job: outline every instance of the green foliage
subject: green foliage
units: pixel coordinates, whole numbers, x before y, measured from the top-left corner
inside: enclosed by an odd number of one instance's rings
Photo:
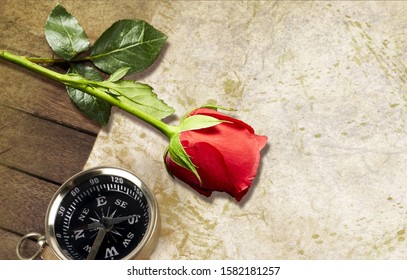
[[[120,80],[113,83],[113,82],[106,81],[99,84],[100,85],[106,87],[112,95],[117,96],[119,99],[125,97],[133,102],[133,106],[153,116],[158,119],[162,119],[174,113],[174,109],[165,103],[154,94],[153,88],[146,84],[128,80]]]
[[[120,20],[114,24],[103,33],[95,43],[92,49],[90,58],[97,67],[108,73],[112,73],[123,67],[130,67],[128,74],[142,71],[148,68],[158,57],[167,37],[162,33],[144,21],[140,20]]]
[[[67,86],[67,91],[69,96],[79,109],[83,112],[89,117],[94,120],[98,123],[102,125],[107,125],[110,115],[111,109],[111,105],[103,100],[95,97],[80,90]],[[73,66],[67,71],[70,73],[78,74],[90,80],[95,81],[103,81],[103,78],[97,70],[91,67],[81,64]]]
[[[227,121],[221,120],[210,116],[202,115],[194,115],[192,116],[187,116],[182,120],[177,132],[170,140],[169,146],[164,156],[164,160],[168,153],[173,161],[177,164],[189,170],[194,174],[202,185],[202,182],[200,177],[195,166],[186,152],[180,140],[180,133],[190,130],[197,130],[211,127]],[[166,170],[172,175],[168,169]]]
[[[220,120],[216,118],[210,116],[202,115],[194,115],[186,118],[181,122],[180,127],[180,131],[195,130],[211,127],[223,122],[225,122],[224,120]]]
[[[192,162],[190,158],[185,151],[180,141],[180,137],[179,134],[177,134],[171,138],[167,152],[175,163],[189,170],[194,173],[194,174],[197,178],[199,181],[201,185],[202,183],[201,179],[200,177],[195,166]]]
[[[126,74],[127,75],[130,69],[130,67],[124,67],[119,69],[112,74],[110,76],[107,80],[109,82],[116,82],[123,78]]]
[[[55,53],[66,60],[70,60],[80,53],[89,49],[90,43],[83,29],[79,24],[76,18],[67,12],[61,5],[57,5],[53,10],[49,16],[45,28],[45,36],[48,43]]]
[[[163,33],[144,21],[136,19],[132,20],[128,19],[117,21],[102,34],[92,47],[83,29],[76,18],[67,12],[65,8],[57,4],[49,16],[45,28],[45,36],[50,46],[57,55],[70,63],[69,74],[77,76],[76,82],[87,86],[99,88],[113,96],[119,100],[124,99],[130,100],[133,106],[151,115],[158,120],[173,114],[175,110],[158,98],[149,85],[127,80],[122,80],[126,75],[146,70],[156,59],[160,53],[167,37]],[[106,102],[83,91],[68,85],[67,86],[68,95],[78,108],[99,124],[106,125],[110,116],[111,106]],[[107,74],[111,74],[107,80],[103,82],[103,77]],[[90,56],[86,56],[84,52],[90,50]]]

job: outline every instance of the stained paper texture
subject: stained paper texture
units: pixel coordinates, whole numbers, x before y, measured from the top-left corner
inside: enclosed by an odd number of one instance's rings
[[[172,178],[166,172],[162,157],[168,141],[156,131],[125,113],[115,110],[109,126],[101,131],[86,166],[115,165],[130,169],[140,175],[153,190],[159,203],[162,221],[161,238],[151,259],[398,259],[407,257],[406,235],[407,215],[407,68],[407,3],[400,1],[335,1],[329,2],[271,1],[207,1],[199,2],[175,1],[157,5],[150,23],[168,36],[168,43],[158,62],[143,75],[134,77],[153,86],[161,98],[176,109],[176,117],[167,121],[176,124],[187,111],[208,103],[238,109],[230,114],[252,125],[257,133],[269,137],[268,144],[263,151],[259,173],[250,191],[240,203],[223,193],[214,194],[209,198],[200,195],[180,181]]]

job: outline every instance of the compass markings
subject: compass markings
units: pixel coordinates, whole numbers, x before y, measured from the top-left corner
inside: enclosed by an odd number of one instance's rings
[[[105,243],[99,245],[101,248],[99,257],[107,259],[111,258],[115,260],[120,254],[126,255],[133,245],[130,241],[137,235],[137,243],[151,231],[150,220],[151,222],[152,209],[150,209],[153,205],[149,203],[148,199],[141,188],[129,179],[117,176],[100,175],[93,178],[95,182],[88,184],[84,181],[76,185],[82,189],[71,196],[64,206],[66,208],[64,217],[59,218],[60,233],[59,239],[63,252],[68,258],[83,259],[85,254],[90,252],[90,245],[102,228],[99,227],[93,228],[102,222],[111,221],[104,225],[107,232]],[[74,235],[71,235],[70,229],[82,226],[87,223],[92,226],[86,233],[86,243],[78,240],[75,244]],[[78,218],[79,214],[85,210],[82,209],[87,209],[83,219]],[[89,250],[84,251],[84,247],[88,246]],[[127,217],[122,220],[121,217]]]
[[[110,209],[110,205],[107,210],[106,218],[107,217],[111,217],[109,215]]]
[[[128,192],[128,193],[130,196],[136,198],[134,199],[138,199],[137,193],[133,190],[129,189]]]
[[[101,220],[101,218],[97,212],[96,211],[95,209],[94,212],[97,217],[99,219],[95,221],[97,221]],[[102,215],[103,217],[103,213],[102,211]],[[91,219],[93,220],[92,217]]]
[[[109,218],[113,218],[117,210],[116,208],[111,215],[110,214]]]

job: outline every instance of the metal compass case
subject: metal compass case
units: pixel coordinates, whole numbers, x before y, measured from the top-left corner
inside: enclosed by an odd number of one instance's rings
[[[159,216],[157,203],[149,188],[135,175],[123,169],[108,167],[99,167],[76,174],[61,186],[52,199],[48,208],[45,220],[45,236],[35,233],[30,233],[23,237],[17,246],[17,254],[21,259],[21,247],[25,239],[32,237],[36,238],[40,248],[30,259],[36,258],[40,254],[43,259],[65,259],[84,260],[99,259],[103,260],[126,259],[144,259],[148,258],[155,246],[158,237],[159,225]]]

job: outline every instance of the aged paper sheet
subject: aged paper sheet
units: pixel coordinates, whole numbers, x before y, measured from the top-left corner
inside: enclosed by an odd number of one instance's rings
[[[354,1],[312,2],[290,1],[204,1],[200,2],[170,1],[157,3],[150,23],[168,35],[168,44],[158,62],[146,73],[134,77],[153,86],[160,97],[177,110],[176,116],[166,121],[176,124],[187,111],[208,103],[235,108],[230,114],[251,124],[257,133],[269,136],[268,144],[263,153],[259,173],[248,195],[239,203],[225,194],[218,193],[209,198],[200,195],[178,180],[171,178],[166,172],[162,157],[168,142],[158,132],[125,113],[115,110],[109,126],[101,131],[86,166],[110,165],[124,167],[140,175],[153,190],[159,203],[162,221],[161,238],[151,259],[404,259],[407,255],[406,235],[407,215],[407,94],[407,3],[400,1]]]

